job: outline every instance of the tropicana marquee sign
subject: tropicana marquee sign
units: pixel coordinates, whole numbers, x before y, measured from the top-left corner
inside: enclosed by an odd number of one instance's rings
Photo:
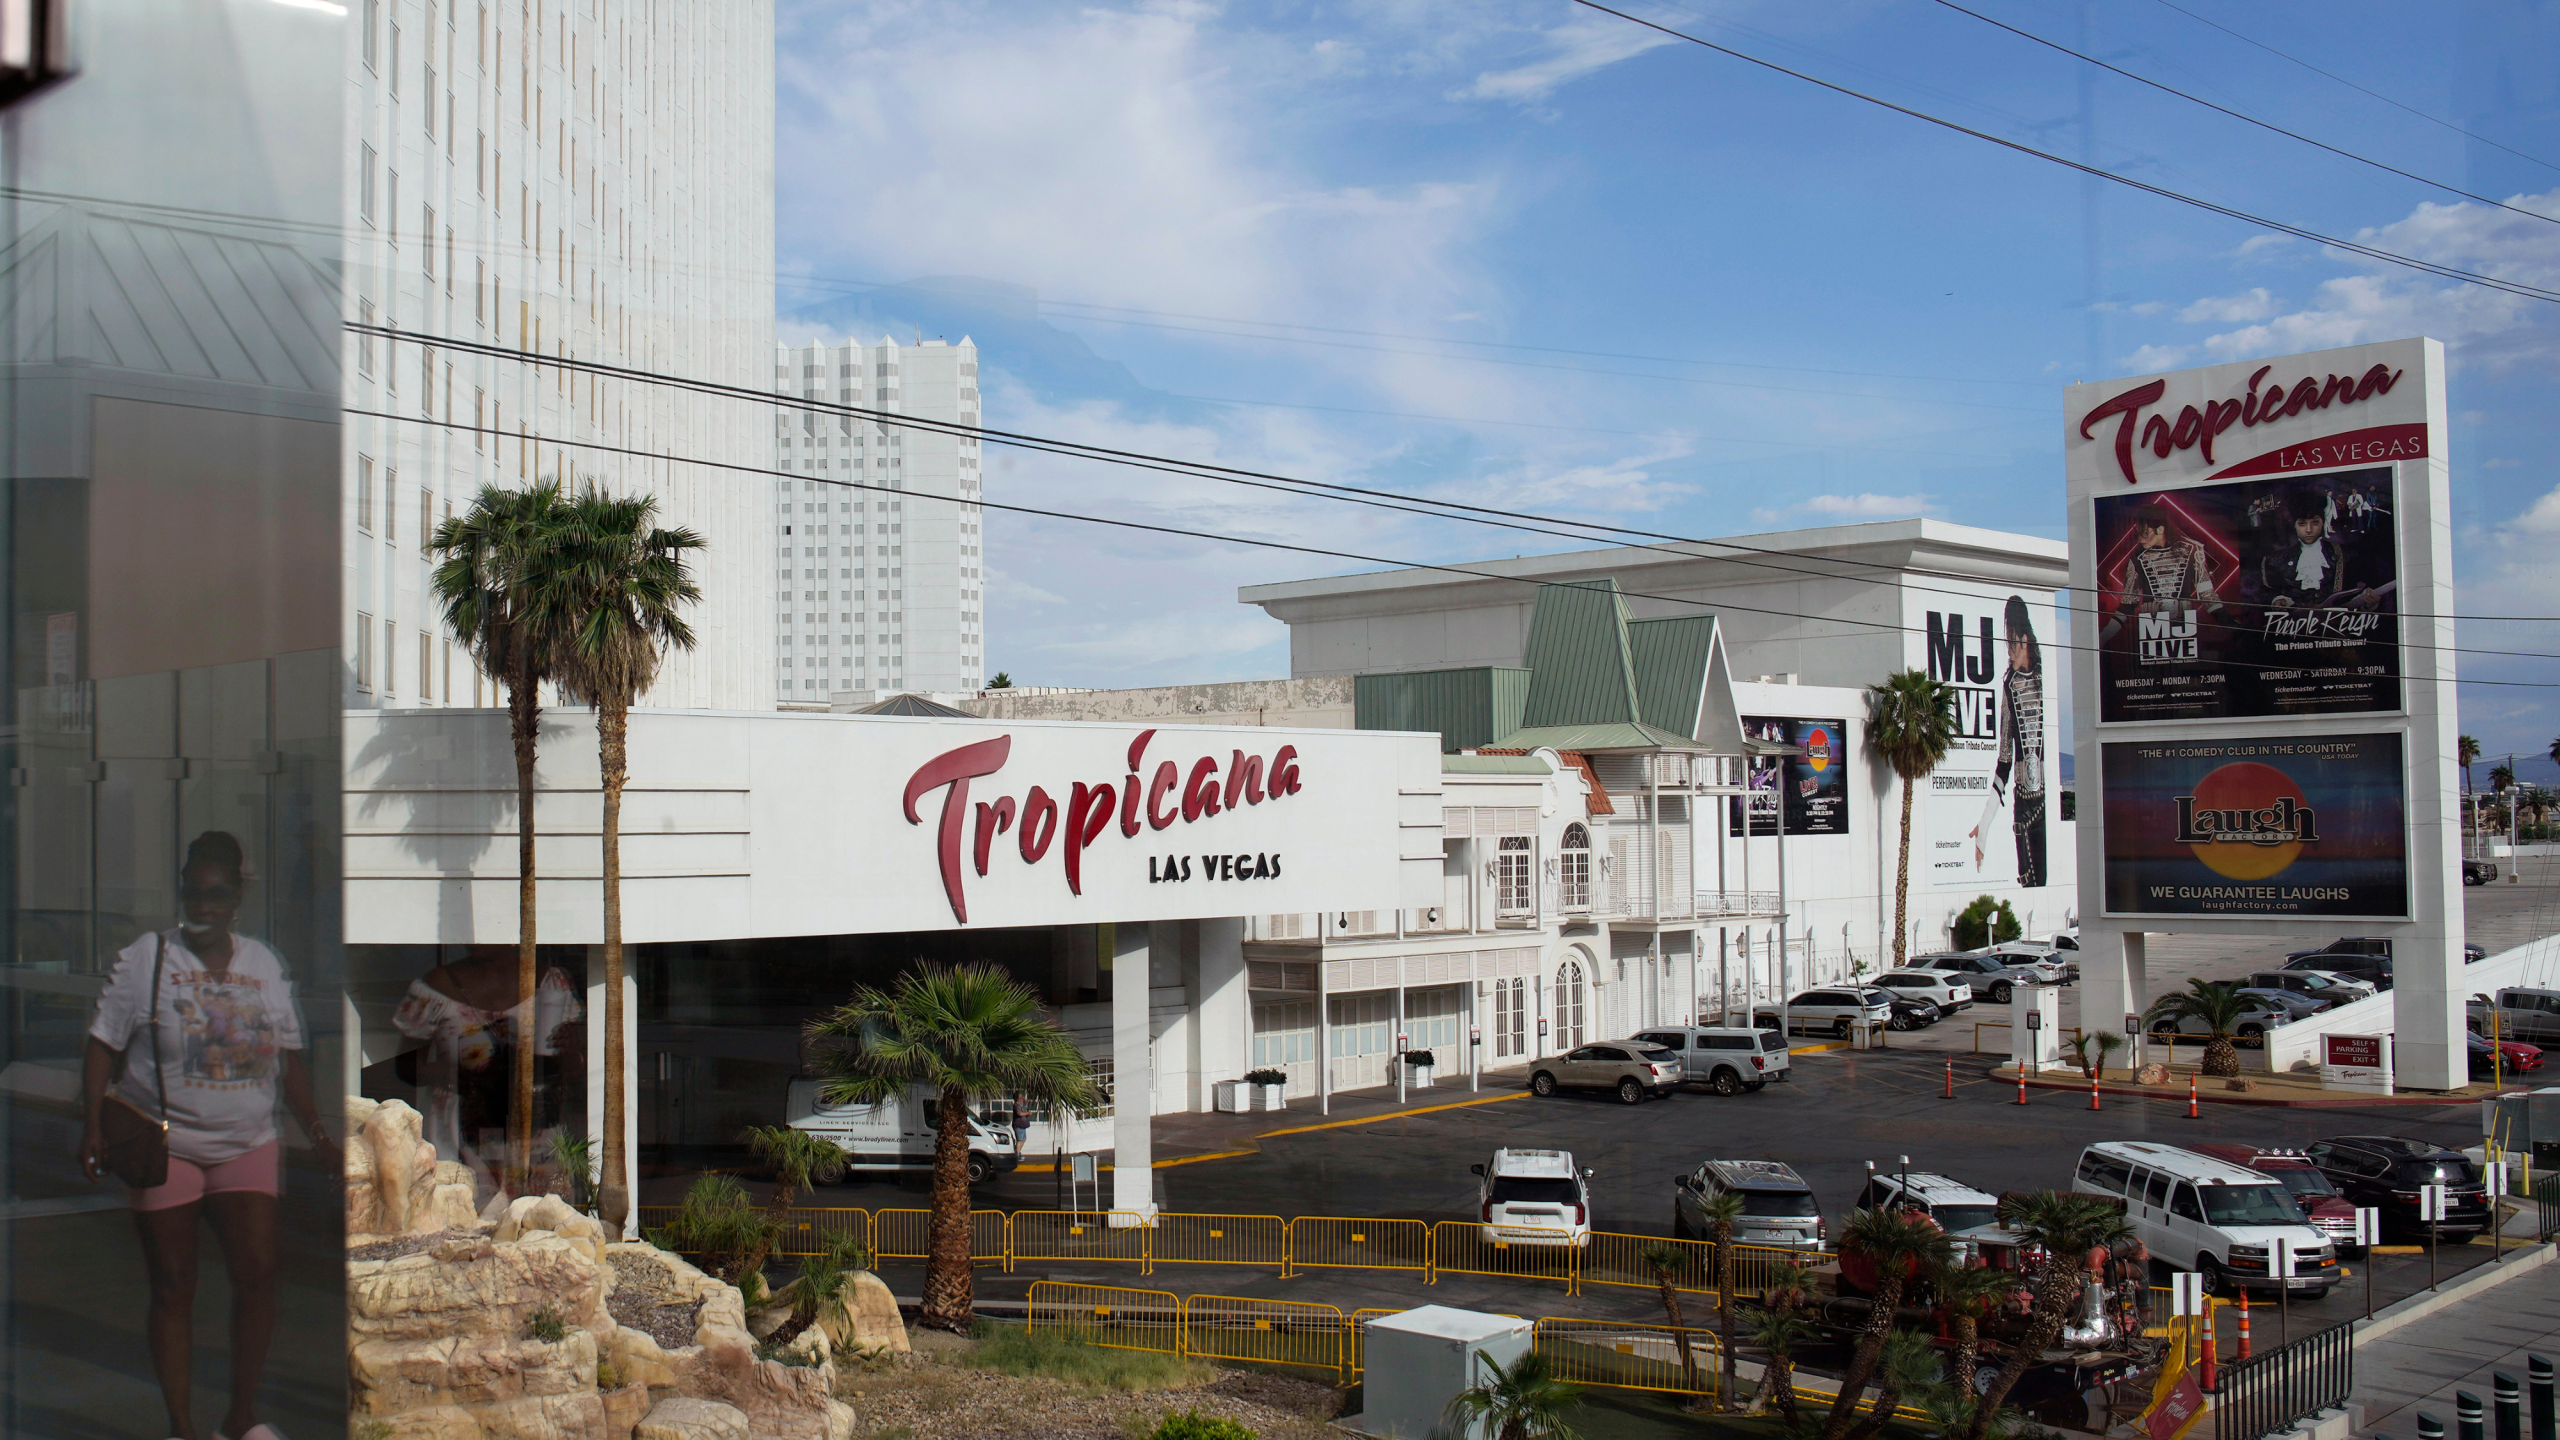
[[[2208,465],[2214,461],[2215,439],[2236,425],[2252,428],[2389,394],[2405,372],[2378,362],[2360,374],[2301,377],[2289,386],[2281,379],[2260,389],[2275,365],[2259,366],[2242,386],[2240,397],[2185,404],[2174,418],[2143,412],[2163,399],[2168,384],[2166,376],[2122,392],[2091,408],[2077,423],[2080,437],[2091,440],[2093,428],[2110,417],[2118,420],[2112,448],[2126,484],[2139,484],[2135,458],[2137,445],[2164,460],[2177,451],[2197,448]],[[2381,427],[2324,438],[2322,454],[2308,458],[2308,468],[2422,457],[2426,454],[2423,423]],[[2235,467],[2215,477],[2270,472],[2286,466],[2271,464],[2258,471]]]

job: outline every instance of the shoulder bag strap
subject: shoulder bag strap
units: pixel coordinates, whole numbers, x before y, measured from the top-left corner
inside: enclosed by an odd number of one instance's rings
[[[155,961],[150,1006],[155,1082],[157,1087],[161,1120],[165,1128],[169,1118],[165,1078],[165,1058],[161,1041],[161,1020],[158,1003],[162,973],[165,965],[166,935],[162,932],[156,934]]]

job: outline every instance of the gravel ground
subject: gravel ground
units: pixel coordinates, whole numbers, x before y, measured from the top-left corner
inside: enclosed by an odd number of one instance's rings
[[[1334,1434],[1323,1422],[1340,1410],[1340,1393],[1329,1386],[1272,1373],[1204,1369],[1201,1382],[1135,1394],[1094,1389],[1043,1377],[1013,1377],[970,1367],[966,1341],[915,1330],[917,1352],[910,1363],[892,1368],[848,1373],[839,1383],[839,1395],[855,1408],[857,1440],[1127,1440],[1149,1434],[1165,1414],[1192,1410],[1242,1423],[1263,1440],[1326,1440]]]
[[[607,1305],[615,1323],[643,1330],[665,1350],[693,1346],[702,1300],[678,1301],[673,1284],[663,1267],[642,1257],[609,1253],[606,1257],[616,1270],[616,1285]]]

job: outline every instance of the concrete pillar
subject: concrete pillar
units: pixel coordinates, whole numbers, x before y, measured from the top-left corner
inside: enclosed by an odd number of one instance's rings
[[[1244,921],[1231,917],[1196,921],[1196,993],[1192,1006],[1196,1094],[1192,1107],[1200,1112],[1212,1109],[1216,1083],[1238,1078],[1250,1067],[1251,1016],[1247,977],[1241,950]]]
[[[1154,1214],[1151,1131],[1154,1078],[1150,1055],[1151,925],[1139,923],[1105,927],[1104,943],[1098,955],[1108,961],[1112,978],[1112,1028],[1115,1092],[1112,1210],[1151,1218]]]
[[[604,1161],[607,989],[604,945],[586,946],[585,1027],[587,1054],[586,1134],[595,1140],[595,1156],[600,1178]],[[637,1041],[637,1009],[636,977],[632,972],[633,949],[626,944],[623,996],[626,1105],[623,1149],[632,1171],[627,1180],[636,1217],[639,1201],[637,1144],[638,1118],[642,1102],[641,1068],[643,1061]]]
[[[2090,1030],[2122,1031],[2126,1014],[2139,1014],[2147,1008],[2148,986],[2145,933],[2140,931],[2108,932],[2085,927],[2079,982],[2081,1025]]]

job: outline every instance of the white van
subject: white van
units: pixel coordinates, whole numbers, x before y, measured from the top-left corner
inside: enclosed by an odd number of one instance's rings
[[[922,1090],[913,1090],[896,1101],[827,1107],[820,1104],[818,1080],[794,1080],[788,1090],[788,1124],[830,1140],[847,1153],[850,1171],[928,1169],[933,1165],[938,1100]],[[972,1112],[968,1122],[968,1180],[974,1185],[1019,1167],[1011,1129],[988,1123]]]
[[[2090,1146],[2080,1158],[2074,1190],[2124,1201],[2127,1219],[2152,1256],[2174,1268],[2199,1271],[2214,1294],[2233,1294],[2233,1286],[2271,1290],[2280,1280],[2293,1291],[2319,1299],[2338,1281],[2337,1257],[2326,1235],[2309,1223],[2288,1189],[2271,1176],[2166,1144],[2151,1142],[2107,1142]],[[2290,1277],[2269,1275],[2271,1247],[2279,1237],[2289,1243],[2293,1258]]]

